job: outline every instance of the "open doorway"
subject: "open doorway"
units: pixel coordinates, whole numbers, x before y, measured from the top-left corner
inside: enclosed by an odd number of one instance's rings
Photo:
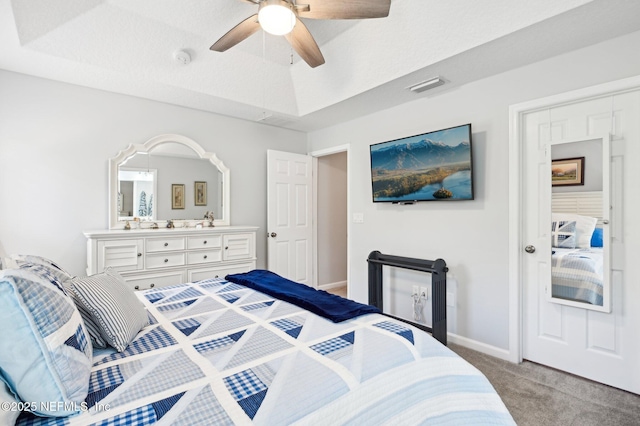
[[[348,293],[348,150],[343,147],[330,151],[311,153],[314,158],[314,175],[315,237],[315,262],[314,269],[315,287],[327,291],[347,297]]]

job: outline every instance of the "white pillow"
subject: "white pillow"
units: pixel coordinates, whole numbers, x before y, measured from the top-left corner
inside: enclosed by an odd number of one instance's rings
[[[552,222],[563,221],[576,221],[576,248],[587,248],[591,247],[591,238],[596,226],[597,218],[568,213],[552,213]]]

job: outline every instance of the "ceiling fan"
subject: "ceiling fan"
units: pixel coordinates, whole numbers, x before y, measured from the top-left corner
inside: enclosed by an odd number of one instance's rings
[[[267,32],[277,35],[284,35],[293,48],[308,65],[314,68],[325,63],[324,57],[313,37],[300,18],[317,19],[358,19],[379,18],[388,16],[391,0],[239,0],[258,5],[258,12],[238,24],[224,35],[209,48],[213,51],[223,52],[249,37],[262,27]]]

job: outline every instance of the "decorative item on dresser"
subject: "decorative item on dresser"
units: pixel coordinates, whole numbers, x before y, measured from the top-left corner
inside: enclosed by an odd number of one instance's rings
[[[256,268],[255,244],[257,227],[247,226],[231,226],[212,228],[172,228],[129,230],[106,230],[84,231],[87,238],[87,275],[103,272],[108,267],[117,270],[132,289],[139,290],[196,281],[209,278],[222,277],[228,274],[246,272]]]

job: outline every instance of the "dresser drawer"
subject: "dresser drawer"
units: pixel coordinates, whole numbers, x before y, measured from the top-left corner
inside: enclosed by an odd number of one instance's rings
[[[166,253],[147,255],[145,259],[145,265],[147,269],[160,268],[179,266],[185,265],[185,252],[179,253]]]
[[[222,239],[221,235],[210,235],[208,236],[191,236],[187,238],[187,248],[190,249],[219,248],[222,246]]]
[[[151,288],[157,288],[172,285],[180,284],[185,282],[183,271],[178,271],[176,272],[150,275],[123,277],[129,287],[135,290],[143,290]]]
[[[229,274],[243,273],[255,269],[255,262],[251,262],[234,265],[224,266],[213,268],[191,269],[188,270],[187,282],[194,282],[214,278],[223,278]]]
[[[218,248],[219,249],[207,250],[195,251],[187,252],[187,264],[190,265],[199,264],[214,263],[222,261],[222,251]]]
[[[185,239],[182,237],[168,237],[164,238],[160,237],[161,238],[147,238],[145,241],[146,252],[160,252],[181,250],[185,250]]]

